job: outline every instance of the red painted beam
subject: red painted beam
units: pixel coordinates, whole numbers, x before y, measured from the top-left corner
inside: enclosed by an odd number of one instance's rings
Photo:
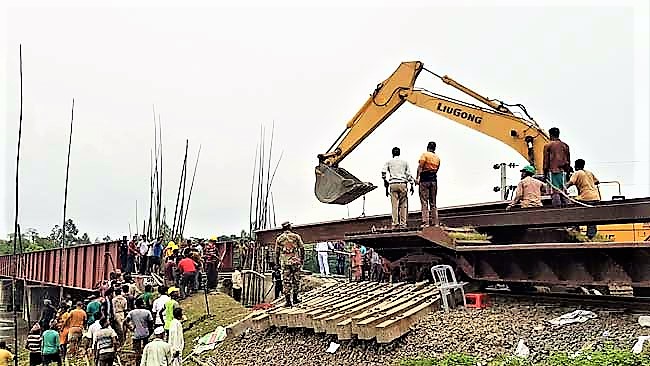
[[[62,249],[53,249],[27,253],[18,255],[18,268],[17,279],[57,286],[61,284],[65,287],[87,290],[92,290],[95,285],[102,280],[109,278],[109,274],[119,269],[120,264],[118,254],[119,241],[110,242],[75,246]],[[0,256],[0,277],[12,277],[14,273],[14,256],[10,255]],[[63,258],[63,271],[59,271],[59,258]],[[61,272],[61,278],[58,277]]]

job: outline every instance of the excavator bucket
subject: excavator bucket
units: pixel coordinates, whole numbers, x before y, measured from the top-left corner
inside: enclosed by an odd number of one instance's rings
[[[324,203],[345,205],[351,202],[376,188],[372,183],[363,182],[344,169],[336,167],[332,167],[321,163],[315,169],[316,175],[315,194],[319,201]]]

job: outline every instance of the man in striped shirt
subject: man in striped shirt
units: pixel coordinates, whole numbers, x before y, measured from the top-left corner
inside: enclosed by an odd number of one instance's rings
[[[394,146],[392,153],[393,158],[386,163],[382,171],[382,178],[389,187],[392,207],[392,225],[394,229],[398,227],[407,228],[408,199],[407,192],[407,184],[411,184],[410,189],[411,195],[415,192],[413,186],[414,180],[410,172],[408,163],[400,158],[400,149]]]
[[[29,334],[26,340],[26,348],[29,352],[29,365],[32,366],[41,365],[42,361],[41,352],[41,343],[42,339],[40,333],[41,329],[37,322],[31,329]]]

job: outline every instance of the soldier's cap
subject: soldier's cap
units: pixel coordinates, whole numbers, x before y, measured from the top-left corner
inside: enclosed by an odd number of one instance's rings
[[[291,222],[287,221],[283,223],[282,222],[282,226],[283,228],[291,226]]]

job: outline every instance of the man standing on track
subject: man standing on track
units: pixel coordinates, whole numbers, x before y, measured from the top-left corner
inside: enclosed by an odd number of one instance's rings
[[[299,303],[298,294],[300,287],[300,274],[304,260],[304,245],[300,235],[292,232],[292,227],[290,222],[285,222],[281,225],[284,231],[276,240],[276,263],[280,263],[283,273],[283,291],[286,301],[285,306],[290,307],[295,304]],[[292,290],[293,292],[293,303],[292,300]]]
[[[567,188],[575,185],[578,191],[578,195],[575,200],[583,201],[588,204],[600,201],[600,194],[596,187],[600,183],[593,173],[584,169],[585,165],[585,161],[582,159],[577,159],[575,162],[575,173],[572,174],[567,186]],[[589,239],[593,239],[597,232],[597,227],[594,225],[588,225],[586,234]]]
[[[408,204],[408,183],[412,184],[410,190],[412,195],[414,191],[413,185],[414,181],[410,173],[409,167],[407,162],[399,157],[401,153],[399,147],[393,147],[392,152],[393,158],[386,163],[382,171],[382,179],[388,183],[392,207],[392,228],[407,228]]]
[[[544,154],[543,169],[546,179],[548,179],[552,186],[552,201],[553,207],[565,207],[567,202],[565,197],[562,195],[566,193],[566,175],[571,172],[570,159],[570,153],[569,146],[559,139],[560,130],[555,127],[549,129],[550,142],[544,146]]]
[[[422,154],[419,160],[415,184],[419,184],[419,194],[421,203],[422,227],[434,226],[438,226],[438,216],[436,203],[437,193],[437,174],[440,164],[440,159],[435,153],[436,147],[436,143],[432,141],[427,144],[427,151]]]

